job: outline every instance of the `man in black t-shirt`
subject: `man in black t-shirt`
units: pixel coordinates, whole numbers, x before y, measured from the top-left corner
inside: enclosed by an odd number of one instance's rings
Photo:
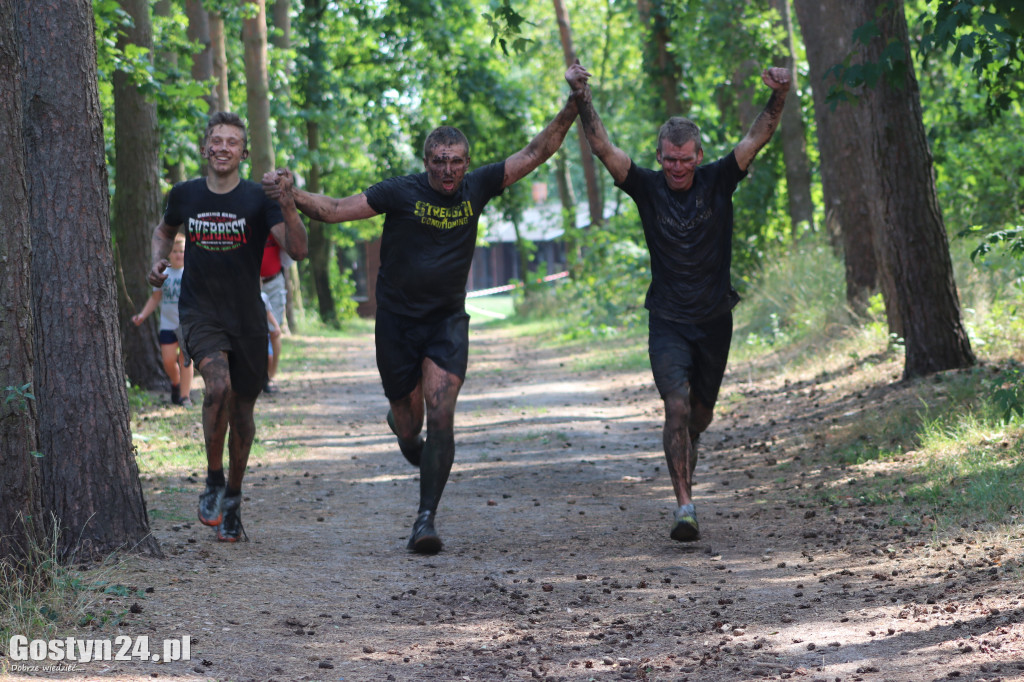
[[[267,317],[260,290],[260,267],[265,243],[270,233],[296,261],[306,257],[307,237],[304,225],[295,212],[283,216],[281,205],[266,196],[259,184],[239,178],[239,165],[248,156],[246,127],[237,115],[218,111],[208,121],[201,153],[207,164],[207,176],[176,184],[169,194],[165,213],[152,238],[153,267],[147,280],[158,287],[166,277],[167,257],[179,228],[185,230],[186,246],[179,310],[183,347],[196,364],[205,382],[205,392],[202,414],[208,470],[205,491],[200,495],[198,517],[203,524],[217,527],[217,536],[220,541],[235,542],[244,534],[240,517],[241,485],[255,431],[253,413],[255,402],[267,379]],[[223,468],[223,450],[227,438],[230,469],[226,478]]]
[[[691,494],[698,439],[710,423],[727,361],[732,331],[732,308],[739,300],[730,283],[731,247],[733,228],[732,195],[757,153],[768,142],[779,123],[791,77],[785,68],[768,68],[762,74],[762,81],[773,91],[767,105],[731,154],[704,166],[699,128],[686,118],[672,117],[660,129],[656,157],[662,170],[639,169],[625,152],[613,145],[592,104],[587,72],[577,64],[566,76],[578,97],[581,122],[594,153],[600,158],[620,188],[635,200],[651,257],[652,279],[645,302],[650,318],[649,353],[655,382],[665,406],[663,444],[677,502],[670,537],[678,541],[696,541],[701,537]]]
[[[468,354],[468,316],[465,311],[465,288],[475,246],[479,217],[488,201],[539,166],[558,149],[577,114],[576,102],[571,97],[556,117],[526,147],[504,160],[467,173],[471,155],[468,141],[459,130],[446,126],[435,129],[424,142],[423,173],[387,179],[358,194],[340,200],[295,189],[290,171],[280,170],[274,182],[264,181],[264,188],[271,197],[293,197],[295,207],[314,220],[336,224],[385,214],[381,246],[381,263],[376,286],[377,314],[375,336],[378,367],[390,409],[386,418],[406,459],[420,470],[420,502],[407,548],[430,555],[441,550],[442,542],[434,526],[437,508],[454,460],[454,416],[457,398],[465,378]],[[292,201],[282,201],[286,217]],[[426,416],[426,439],[421,434]]]

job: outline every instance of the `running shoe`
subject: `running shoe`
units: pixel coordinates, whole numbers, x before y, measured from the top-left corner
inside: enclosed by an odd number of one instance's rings
[[[241,494],[236,496],[224,497],[222,505],[223,511],[223,522],[218,526],[217,535],[219,541],[228,542],[236,542],[241,538],[248,541],[240,516]]]
[[[216,526],[220,525],[223,519],[222,502],[224,498],[225,489],[225,485],[212,485],[207,482],[205,490],[199,497],[198,517],[201,523],[208,526]]]
[[[434,522],[435,512],[427,510],[419,513],[413,527],[413,531],[407,545],[407,549],[423,554],[435,554],[439,552],[442,546],[442,542],[435,529]]]
[[[671,530],[670,536],[673,540],[681,542],[692,542],[700,539],[699,525],[697,519],[694,506],[691,502],[690,504],[681,505],[674,513],[674,524]]]

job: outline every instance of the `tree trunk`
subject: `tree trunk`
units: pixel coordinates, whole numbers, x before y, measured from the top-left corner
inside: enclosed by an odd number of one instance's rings
[[[880,63],[883,50],[893,43],[902,44],[905,69],[890,79],[882,79],[877,87],[865,90],[863,104],[871,120],[874,134],[867,140],[878,163],[880,184],[872,207],[880,212],[878,224],[885,226],[876,233],[875,250],[880,267],[890,331],[903,337],[905,344],[904,378],[973,365],[975,361],[963,324],[944,223],[936,199],[933,160],[924,129],[918,84],[914,72],[903,2],[888,0],[860,0],[872,17],[876,17],[879,33],[867,47],[867,59]]]
[[[868,209],[875,199],[874,189],[878,184],[878,164],[868,156],[864,143],[872,134],[864,110],[855,104],[843,103],[834,106],[825,99],[835,79],[826,73],[835,65],[840,64],[855,47],[852,42],[853,31],[871,18],[863,14],[864,8],[852,3],[833,3],[820,0],[793,0],[802,31],[809,68],[809,78],[813,94],[820,160],[819,164],[824,194],[826,221],[830,234],[841,246],[845,262],[847,303],[855,314],[864,314],[869,297],[878,289],[878,265],[875,257],[874,236],[877,227]]]
[[[125,548],[159,554],[159,547],[150,533],[132,442],[117,317],[102,123],[97,84],[95,32],[91,3],[86,0],[21,0],[18,15],[24,73],[24,135],[31,207],[34,339],[41,505],[60,525],[58,550],[63,560],[100,556]]]
[[[596,169],[592,153],[581,126],[576,126],[581,158],[581,165],[584,170],[591,224],[599,226],[603,224],[603,199],[597,177]],[[577,59],[572,39],[571,28],[567,11],[562,0],[553,0],[564,56],[566,68],[572,65]]]
[[[330,287],[329,278],[329,263],[333,246],[327,236],[324,223],[313,220],[308,220],[308,261],[317,296],[318,310],[321,320],[331,326],[337,326],[338,322],[336,307]],[[315,154],[319,146],[319,124],[310,118],[307,122],[307,141],[308,149]],[[309,192],[318,193],[320,189],[320,167],[312,154],[307,188]]]
[[[278,141],[290,139],[291,133],[290,120],[294,112],[291,106],[291,92],[292,62],[289,58],[282,68],[283,78],[275,94],[275,101],[278,105],[278,111],[275,117],[277,124]],[[271,41],[277,50],[286,51],[291,48],[291,31],[290,0],[276,0],[271,7],[272,24],[275,29]],[[297,317],[296,313],[302,314],[303,305],[297,273],[298,269],[293,265],[286,269],[285,283],[287,296],[286,313],[288,330],[297,330],[296,321]],[[287,148],[292,148],[289,142]]]
[[[324,46],[321,34],[321,19],[326,9],[325,0],[307,0],[303,6],[303,17],[307,32],[306,57],[310,67],[307,76],[303,83],[301,95],[306,108],[314,114],[306,119],[306,142],[310,160],[309,176],[307,180],[307,190],[315,193],[320,191],[320,166],[317,160],[320,136],[319,124],[315,117],[323,108],[323,97],[321,77],[326,61]],[[328,270],[332,249],[331,242],[327,237],[323,223],[311,219],[307,225],[308,237],[308,267],[316,292],[319,316],[324,323],[333,326],[338,324],[336,308],[330,288]]]
[[[128,74],[116,69],[113,74],[115,138],[115,191],[113,201],[111,226],[116,247],[118,307],[125,371],[130,383],[152,390],[166,390],[169,384],[162,367],[155,315],[138,327],[130,319],[142,308],[152,291],[146,279],[151,267],[151,234],[161,215],[161,194],[159,184],[159,138],[155,103],[147,100]],[[153,44],[152,26],[147,0],[120,0],[121,7],[133,20],[118,37],[118,45],[121,50],[132,44],[152,52]]]
[[[660,96],[658,102],[663,108],[658,118],[665,119],[675,116],[685,115],[688,108],[679,98],[679,82],[681,71],[669,47],[671,40],[668,28],[668,22],[663,12],[655,8],[651,0],[637,0],[637,7],[641,24],[647,28],[648,33],[644,48],[646,69],[656,84]]]
[[[784,65],[791,73],[792,83],[789,95],[786,100],[779,128],[779,132],[785,167],[788,203],[793,238],[797,240],[804,225],[813,232],[814,224],[814,209],[811,191],[811,173],[806,144],[806,137],[794,60],[795,46],[794,33],[790,9],[790,0],[771,0],[780,15],[782,27],[786,36],[784,54],[780,55]]]
[[[5,141],[0,147],[0,164],[5,170],[5,180],[0,185],[0,277],[0,382],[0,536],[0,560],[8,559],[17,562],[27,557],[30,545],[37,539],[36,521],[41,516],[36,482],[37,466],[33,452],[37,450],[35,402],[23,394],[32,390],[33,372],[33,322],[31,308],[31,244],[30,209],[22,132],[22,76],[15,4],[12,0],[0,0],[0,139]]]
[[[202,0],[186,0],[185,6],[188,19],[188,29],[187,33],[189,40],[203,46],[202,50],[192,55],[191,76],[197,82],[203,82],[210,81],[214,75],[214,61],[210,30],[209,13],[204,9]],[[204,97],[208,105],[208,114],[212,115],[217,109],[217,95],[215,89]]]
[[[231,111],[231,105],[229,92],[227,59],[223,17],[220,13],[212,11],[208,13],[213,70],[216,79],[215,90],[215,100],[213,108],[218,111]]]
[[[265,0],[245,0],[257,6],[258,10],[256,17],[243,20],[243,36],[246,79],[246,91],[247,111],[250,152],[251,176],[257,183],[263,175],[275,167],[274,153],[270,123],[269,89],[267,67],[267,30],[265,6]]]

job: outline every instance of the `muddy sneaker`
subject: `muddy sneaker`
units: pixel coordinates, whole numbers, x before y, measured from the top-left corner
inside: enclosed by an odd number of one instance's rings
[[[216,486],[207,483],[205,491],[199,497],[198,517],[201,523],[208,526],[218,526],[223,521],[222,502],[225,491],[225,486],[221,485]]]
[[[223,522],[218,526],[217,537],[219,541],[228,542],[236,542],[241,538],[248,541],[240,516],[241,494],[236,496],[224,497],[222,502],[223,514]]]
[[[441,540],[436,531],[434,525],[435,512],[427,510],[419,513],[413,527],[413,531],[407,545],[407,549],[424,554],[435,554],[440,551],[442,544]]]
[[[425,440],[420,433],[412,445],[405,442],[400,438],[398,438],[398,444],[403,455],[412,466],[419,467]],[[397,430],[395,425],[393,412],[389,408],[386,419],[389,427],[397,438]]]
[[[694,504],[680,505],[674,513],[674,524],[671,531],[670,536],[673,540],[681,542],[692,542],[700,539],[699,525],[696,517]]]

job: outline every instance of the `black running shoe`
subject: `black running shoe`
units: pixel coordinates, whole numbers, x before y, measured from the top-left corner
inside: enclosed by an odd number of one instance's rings
[[[224,485],[215,486],[207,483],[205,491],[199,497],[198,517],[201,523],[208,526],[217,526],[223,521],[222,502],[224,497],[225,489]]]
[[[407,549],[423,554],[436,554],[442,549],[442,542],[435,529],[434,522],[435,512],[427,510],[420,512],[413,526],[413,531],[407,545]]]
[[[418,468],[420,464],[422,452],[424,446],[425,440],[422,435],[418,435],[414,444],[410,445],[403,442],[402,438],[398,438],[398,444],[403,455],[411,465]],[[389,409],[386,419],[389,427],[397,438],[397,430],[395,425],[393,411]]]
[[[674,522],[669,536],[674,540],[680,542],[693,542],[700,539],[700,535],[699,526],[696,515],[694,505],[690,503],[678,507],[674,513]]]
[[[218,526],[217,535],[219,541],[228,542],[236,542],[241,538],[248,542],[248,537],[244,530],[240,515],[241,495],[223,498],[222,506],[223,510],[223,522]]]

